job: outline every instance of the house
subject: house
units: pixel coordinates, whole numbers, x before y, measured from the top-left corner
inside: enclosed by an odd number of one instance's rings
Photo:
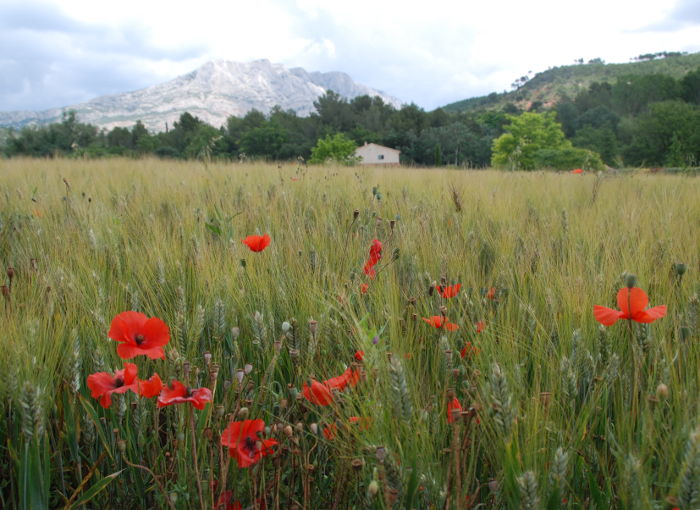
[[[360,158],[360,164],[367,165],[400,165],[399,157],[400,151],[395,149],[383,146],[373,143],[368,143],[366,141],[364,145],[356,149],[355,154],[356,157]]]

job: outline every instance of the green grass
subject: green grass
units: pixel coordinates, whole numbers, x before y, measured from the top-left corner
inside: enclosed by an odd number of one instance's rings
[[[700,180],[686,176],[476,172],[248,164],[230,165],[145,161],[0,160],[0,263],[16,270],[1,313],[0,400],[0,508],[52,508],[69,506],[211,508],[225,487],[246,509],[262,497],[270,508],[582,508],[695,508],[700,497],[699,390],[698,304],[700,257]],[[214,404],[194,413],[194,446],[185,405],[156,409],[155,401],[128,394],[114,396],[111,409],[102,409],[85,384],[89,374],[123,367],[107,334],[114,315],[131,309],[162,318],[172,329],[165,360],[135,359],[141,378],[156,372],[166,381],[173,377],[214,390]],[[624,272],[634,273],[653,304],[667,304],[668,315],[645,328],[625,321],[603,329],[592,317],[593,304],[612,306]],[[218,440],[229,420],[263,418],[279,447],[252,468],[238,469]],[[362,382],[338,395],[330,407],[317,407],[300,396],[303,382],[340,375],[359,349],[365,351]],[[385,245],[376,280],[368,280],[361,269],[375,237]],[[440,314],[440,306],[460,329],[451,333],[433,329],[420,318]],[[254,233],[269,233],[273,243],[261,253],[251,253],[239,239]],[[463,284],[459,296],[445,301],[429,288],[440,281]],[[446,403],[455,394],[462,404],[465,418],[448,425]],[[369,417],[369,427],[346,426],[350,416]],[[462,359],[458,353],[468,340],[479,353]],[[336,422],[336,438],[327,440],[321,430]],[[253,367],[240,383],[235,375],[247,364]],[[673,267],[682,262],[688,270],[679,278]],[[487,323],[483,333],[474,332],[477,320]],[[485,297],[490,287],[498,289],[495,301]]]

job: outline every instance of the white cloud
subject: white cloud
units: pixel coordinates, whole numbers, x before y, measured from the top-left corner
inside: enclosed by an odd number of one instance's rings
[[[693,9],[692,0],[669,3],[646,0],[591,0],[585,3],[562,0],[468,2],[455,0],[414,1],[410,0],[356,0],[350,3],[325,0],[259,0],[252,2],[125,0],[113,4],[83,0],[3,0],[0,11],[0,109],[46,108],[158,83],[189,71],[214,58],[247,61],[260,58],[313,70],[347,72],[356,80],[427,108],[470,97],[506,89],[514,79],[531,71],[538,72],[553,66],[570,64],[575,59],[600,57],[608,61],[625,61],[638,54],[659,51],[700,51],[700,21],[692,17],[679,25],[678,16]]]

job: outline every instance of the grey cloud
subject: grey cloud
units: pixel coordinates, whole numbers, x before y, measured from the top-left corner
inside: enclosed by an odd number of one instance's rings
[[[155,73],[149,69],[148,62],[164,60],[177,61],[196,58],[205,52],[204,45],[184,47],[175,50],[156,47],[148,42],[144,28],[137,25],[111,27],[81,23],[71,19],[51,5],[39,3],[0,5],[0,111],[19,110],[39,110],[70,105],[103,95],[139,89],[157,83]]]
[[[650,25],[644,27],[638,32],[668,32],[681,29],[690,26],[700,24],[700,2],[697,0],[679,0],[669,15],[664,19]]]

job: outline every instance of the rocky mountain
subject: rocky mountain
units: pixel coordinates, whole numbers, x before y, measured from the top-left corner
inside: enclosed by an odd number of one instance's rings
[[[329,90],[349,99],[362,95],[378,96],[388,103],[400,108],[401,102],[397,99],[364,85],[354,82],[350,76],[341,72],[308,72],[301,68],[288,69],[281,65],[262,60],[245,63],[220,60],[209,62],[189,73],[162,84],[127,93],[100,97],[81,104],[37,112],[0,112],[0,126],[19,128],[28,125],[41,125],[60,121],[64,111],[75,110],[79,121],[110,129],[117,126],[130,127],[140,119],[150,131],[161,131],[178,119],[186,111],[215,127],[222,126],[230,115],[242,116],[254,108],[267,114],[274,106],[280,106],[284,110],[294,110],[299,116],[306,116],[314,112],[313,102]]]

